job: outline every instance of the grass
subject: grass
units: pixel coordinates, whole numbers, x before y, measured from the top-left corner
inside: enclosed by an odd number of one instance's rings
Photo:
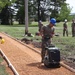
[[[8,72],[7,74],[5,66],[1,64],[3,61],[3,59],[0,55],[0,75],[8,75]]]
[[[59,34],[59,37],[55,37],[54,35],[53,42],[53,43],[62,48],[63,50],[65,44],[66,45],[70,45],[68,46],[73,45],[74,45],[75,41],[74,43],[74,37],[72,37],[71,30],[71,22],[68,22],[68,30],[69,36],[67,37],[68,36],[63,37],[62,32],[63,34],[63,22],[59,23],[58,22],[55,28],[56,29],[55,32],[57,34]],[[25,30],[25,26],[23,25],[14,25],[12,26],[0,25],[0,31],[3,32],[1,31],[5,32],[14,37],[20,39],[24,38]],[[28,28],[29,32],[35,35],[35,32],[38,32],[38,28],[37,24],[39,23],[36,22],[32,22],[30,26],[29,24],[30,27]],[[29,38],[36,39],[34,38],[39,38],[40,40],[40,37],[27,37]],[[47,24],[49,22],[44,22],[44,24]],[[32,26],[31,27],[31,25],[32,25]]]

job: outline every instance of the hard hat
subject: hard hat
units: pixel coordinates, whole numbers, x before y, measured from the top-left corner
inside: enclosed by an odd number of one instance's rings
[[[40,20],[39,22],[41,23],[43,21]]]
[[[65,19],[65,22],[67,22],[67,19]]]
[[[4,39],[1,39],[1,44],[2,44],[6,41]]]
[[[56,19],[55,18],[51,18],[50,21],[55,27]]]

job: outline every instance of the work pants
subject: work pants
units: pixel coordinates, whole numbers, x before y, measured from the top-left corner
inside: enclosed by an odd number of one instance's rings
[[[63,29],[63,36],[65,36],[65,33],[67,37],[68,35],[68,30],[67,29]]]

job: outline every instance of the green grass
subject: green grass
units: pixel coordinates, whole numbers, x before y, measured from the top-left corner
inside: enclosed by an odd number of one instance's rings
[[[63,44],[66,44],[66,45],[75,43],[74,40],[73,36],[72,38],[71,35],[72,37],[71,30],[71,22],[68,22],[68,30],[69,36],[67,37],[65,36],[64,38],[62,34],[63,32],[63,22],[59,23],[58,22],[55,28],[55,34],[59,34],[59,37],[55,37],[54,35],[53,41],[54,40],[53,44],[54,42],[57,46],[58,43],[59,46]],[[16,25],[10,26],[0,25],[0,32],[2,32],[2,31],[7,33],[12,36],[16,38],[21,39],[24,37],[25,31],[25,26],[23,25]],[[35,27],[30,27],[28,28],[29,32],[35,35],[36,32],[38,32],[38,28],[37,24],[39,23],[36,22],[32,22],[32,24],[31,25]],[[29,37],[27,38],[31,38],[35,39],[37,37]],[[48,23],[49,22],[44,22],[44,25]],[[41,38],[39,37],[38,37],[39,39]],[[61,46],[63,47],[65,45]],[[29,24],[29,26],[30,26],[30,25]],[[58,41],[60,42],[57,42]]]
[[[5,66],[1,64],[3,61],[3,59],[0,55],[0,75],[8,75],[8,72],[7,74]]]
[[[64,38],[62,32],[63,34],[63,22],[59,22],[61,23],[57,23],[55,27],[55,34],[59,34],[59,37],[54,36],[53,41],[54,44],[60,48],[62,53],[68,51],[66,50],[70,50],[70,51],[75,49],[75,47],[73,48],[72,48],[75,44],[75,40],[74,42],[75,37],[72,37],[71,30],[71,22],[68,22],[68,30],[69,36],[67,37],[66,35]],[[2,31],[7,33],[12,36],[18,39],[21,39],[25,37],[24,35],[25,33],[25,25],[14,25],[12,26],[0,25],[0,32],[2,32]],[[30,26],[29,24],[30,27],[28,28],[29,32],[35,35],[36,32],[38,32],[38,23],[36,22],[32,22]],[[42,37],[27,37],[27,38],[36,40],[34,39],[39,38],[38,42],[41,38]],[[44,22],[43,21],[44,25],[48,24],[48,22]],[[68,48],[67,49],[67,47],[68,47]],[[74,54],[74,53],[73,52],[73,54]]]
[[[4,65],[0,65],[0,75],[8,75],[8,72],[7,74],[6,69]]]

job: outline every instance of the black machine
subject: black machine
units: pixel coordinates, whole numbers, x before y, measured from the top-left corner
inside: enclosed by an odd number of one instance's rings
[[[48,37],[44,39],[46,39],[46,44],[45,51],[46,49],[45,54],[44,61],[43,61],[45,66],[48,67],[60,67],[60,53],[59,48],[58,48],[53,45],[48,43],[48,40],[51,38]]]

